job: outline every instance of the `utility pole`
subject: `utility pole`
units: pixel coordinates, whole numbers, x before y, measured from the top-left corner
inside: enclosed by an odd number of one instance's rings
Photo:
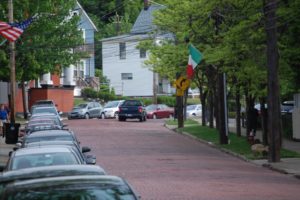
[[[269,144],[269,155],[268,162],[280,162],[281,134],[280,104],[279,97],[279,90],[278,67],[278,54],[277,39],[276,35],[277,33],[276,20],[276,16],[277,0],[266,0],[264,3],[264,13],[266,20],[265,26],[267,39],[267,56],[268,78],[268,97],[267,101],[268,109],[268,122]]]
[[[15,67],[15,42],[9,42],[10,58],[10,98],[9,100],[10,104],[10,113],[11,111],[10,117],[11,123],[14,124],[15,122],[15,102],[16,86]],[[9,22],[12,23],[13,23],[13,0],[8,0],[8,14]]]

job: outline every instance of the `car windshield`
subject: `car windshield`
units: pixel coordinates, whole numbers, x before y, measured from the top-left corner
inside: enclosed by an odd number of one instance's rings
[[[86,108],[87,106],[87,104],[80,104],[75,107],[77,108]]]
[[[54,107],[36,107],[38,108],[34,108],[32,112],[33,116],[34,114],[49,113],[56,114],[57,112]]]
[[[65,135],[55,135],[57,136],[52,136],[36,137],[30,137],[28,136],[25,140],[24,142],[27,143],[37,142],[44,141],[73,141],[73,137],[70,135],[71,136]]]
[[[152,111],[157,109],[157,105],[150,105],[145,108],[147,111]]]
[[[188,107],[187,105],[187,110],[194,110],[196,107],[196,105],[189,105]]]
[[[117,107],[119,103],[119,101],[112,101],[108,102],[107,104],[105,104],[104,108],[110,108]]]
[[[53,153],[50,153],[32,154],[24,156],[18,156],[14,157],[12,164],[12,170],[15,170],[27,168],[42,166],[57,165],[61,165],[78,164],[78,162],[76,158],[72,153],[68,152],[57,152]]]
[[[111,186],[108,184],[96,184],[90,185],[78,183],[79,184],[66,185],[62,185],[54,187],[52,186],[51,188],[47,187],[47,184],[40,186],[36,188],[30,188],[26,187],[26,189],[20,190],[10,191],[6,193],[5,199],[14,200],[29,200],[27,199],[36,200],[59,200],[63,199],[94,200],[136,200],[136,198],[132,192],[128,187],[122,186]]]

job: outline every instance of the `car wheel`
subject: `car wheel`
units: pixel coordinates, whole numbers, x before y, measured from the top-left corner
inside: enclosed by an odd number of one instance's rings
[[[101,119],[105,119],[105,114],[103,112],[101,115]]]
[[[157,119],[157,115],[155,113],[153,116],[153,119]]]
[[[119,113],[115,112],[114,117],[116,119],[118,119],[118,114]]]
[[[90,117],[88,113],[85,114],[85,119],[89,119]]]

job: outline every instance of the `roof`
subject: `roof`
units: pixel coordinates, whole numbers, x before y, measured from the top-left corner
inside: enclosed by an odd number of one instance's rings
[[[150,32],[154,30],[155,29],[155,25],[153,23],[153,13],[158,10],[164,8],[164,7],[165,6],[153,4],[155,5],[150,5],[146,10],[144,9],[141,11],[132,28],[130,33],[133,34],[145,34]]]
[[[88,21],[92,26],[95,30],[96,31],[98,31],[97,27],[95,25],[91,19],[90,19],[88,15],[78,1],[75,2],[77,2],[77,6],[81,9],[83,14],[88,20]]]

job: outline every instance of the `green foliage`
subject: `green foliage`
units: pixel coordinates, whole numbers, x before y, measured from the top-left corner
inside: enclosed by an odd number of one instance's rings
[[[157,102],[163,104],[165,104],[171,107],[174,107],[176,104],[176,97],[172,96],[158,96],[157,98]]]
[[[94,98],[92,99],[98,98],[98,96],[97,91],[96,91],[92,88],[85,88],[81,90],[81,96],[85,99],[90,98]]]
[[[21,37],[16,42],[16,79],[23,81],[27,81],[38,78],[41,75],[45,73],[59,71],[63,68],[75,63],[83,56],[82,53],[74,53],[69,50],[83,44],[82,33],[78,28],[79,16],[70,17],[70,10],[74,9],[76,4],[76,0],[69,0],[33,1],[25,0],[23,1],[14,1],[14,21],[22,21],[31,16],[37,15],[34,21],[24,32]],[[6,46],[1,46],[1,50],[6,52],[6,58],[0,57],[1,64],[7,60],[9,55]],[[7,21],[7,9],[0,13],[0,21]],[[7,1],[1,1],[0,6],[7,7]],[[6,73],[1,70],[1,74]],[[8,42],[4,44],[8,46]]]

